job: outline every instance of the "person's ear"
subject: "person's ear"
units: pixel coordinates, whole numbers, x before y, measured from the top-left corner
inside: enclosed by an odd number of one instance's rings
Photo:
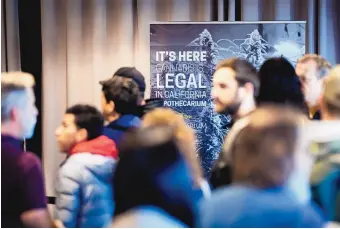
[[[86,129],[82,128],[81,130],[80,128],[77,132],[75,138],[76,136],[76,141],[79,142],[80,142],[88,140],[88,133]]]
[[[254,85],[252,83],[248,82],[246,83],[245,83],[244,87],[247,94],[252,94],[253,96],[254,92]]]
[[[18,108],[14,107],[10,110],[10,115],[9,120],[15,122],[19,120],[20,120],[20,112]]]
[[[108,103],[107,103],[106,107],[107,105],[107,110],[109,113],[113,113],[115,110],[115,104],[112,100]]]

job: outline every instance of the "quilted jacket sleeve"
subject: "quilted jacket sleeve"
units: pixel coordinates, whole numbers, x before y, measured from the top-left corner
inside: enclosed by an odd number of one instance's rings
[[[66,164],[60,169],[59,173],[57,185],[56,189],[57,193],[56,206],[56,218],[62,222],[65,227],[77,227],[78,222],[77,221],[81,203],[81,185],[79,170],[78,166],[73,166]]]

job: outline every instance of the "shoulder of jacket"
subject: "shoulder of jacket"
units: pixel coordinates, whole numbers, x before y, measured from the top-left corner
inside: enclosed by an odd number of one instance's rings
[[[60,168],[59,173],[60,176],[63,177],[69,177],[77,180],[81,178],[82,174],[82,172],[86,166],[87,154],[91,154],[89,153],[81,153],[70,156],[69,158],[66,159],[66,160]]]
[[[77,170],[81,171],[81,170],[85,169],[93,164],[95,165],[99,163],[108,162],[109,162],[113,164],[117,161],[115,159],[101,155],[93,154],[89,152],[85,152],[83,153],[75,154],[69,157],[65,163],[62,167],[65,170]]]
[[[105,155],[94,154],[90,152],[84,152],[82,153],[74,154],[68,159],[70,163],[75,164],[79,164],[79,166],[85,166],[91,164],[96,161],[110,160],[115,161],[117,161],[116,160],[110,157],[104,156]]]

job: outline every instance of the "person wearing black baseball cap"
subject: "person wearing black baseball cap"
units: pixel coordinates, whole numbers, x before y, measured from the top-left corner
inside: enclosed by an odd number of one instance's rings
[[[146,87],[145,82],[145,78],[140,71],[139,71],[134,67],[120,67],[114,74],[114,76],[120,76],[133,79],[137,84],[140,92],[141,98],[145,99],[144,98],[145,89]]]
[[[98,82],[102,85],[101,104],[104,117],[108,124],[104,127],[103,134],[113,140],[118,145],[123,134],[128,130],[132,128],[139,128],[141,121],[136,113],[139,108],[140,100],[140,92],[137,83],[133,79],[125,77],[119,76],[115,76],[106,80]]]
[[[146,86],[145,82],[145,78],[141,72],[139,71],[134,67],[121,67],[115,72],[113,76],[119,76],[133,79],[137,84],[140,92],[141,101],[140,106],[137,112],[137,115],[141,117],[142,116],[146,113],[158,107],[162,107],[164,103],[164,100],[159,98],[155,98],[144,100]]]

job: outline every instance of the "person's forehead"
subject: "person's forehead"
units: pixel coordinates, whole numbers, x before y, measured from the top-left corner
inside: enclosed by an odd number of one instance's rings
[[[233,81],[237,81],[235,79],[235,75],[236,75],[235,71],[228,67],[224,67],[215,71],[213,79],[214,82],[219,83],[225,83]]]
[[[74,123],[75,117],[73,114],[67,114],[67,112],[64,116],[63,121],[66,123],[70,123],[68,124],[73,123]]]
[[[312,59],[308,59],[304,61],[300,64],[303,68],[308,69],[313,68],[317,68],[317,64],[316,60]]]

